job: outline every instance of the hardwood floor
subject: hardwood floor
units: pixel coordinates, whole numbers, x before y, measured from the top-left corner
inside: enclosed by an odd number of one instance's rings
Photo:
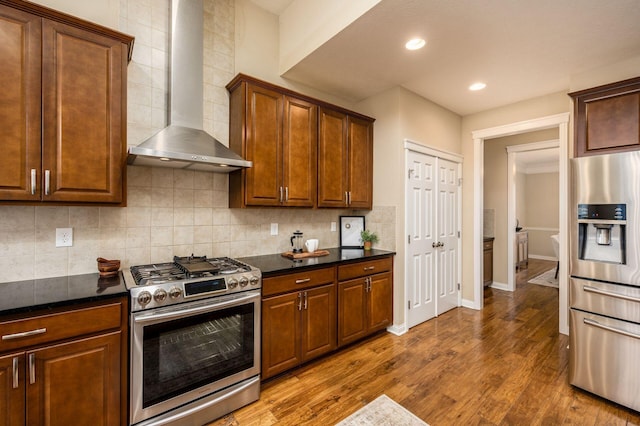
[[[570,386],[567,382],[568,350],[568,337],[558,333],[558,289],[526,283],[529,278],[554,267],[556,263],[531,259],[528,268],[517,273],[517,291],[513,293],[487,288],[485,292],[485,308],[481,311],[458,308],[413,328],[400,337],[384,332],[328,357],[310,363],[286,374],[263,383],[260,400],[215,422],[210,425],[333,425],[384,393],[431,425],[546,425],[567,424],[590,425],[640,425],[640,414]]]

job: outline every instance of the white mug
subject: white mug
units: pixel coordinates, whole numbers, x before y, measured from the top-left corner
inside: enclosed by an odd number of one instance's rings
[[[308,252],[311,253],[315,252],[318,248],[319,244],[319,240],[317,239],[310,239],[305,242],[305,248],[306,246]]]

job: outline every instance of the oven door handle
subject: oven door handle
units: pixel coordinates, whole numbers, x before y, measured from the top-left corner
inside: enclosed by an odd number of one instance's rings
[[[220,302],[213,303],[209,303],[189,308],[177,308],[168,312],[152,312],[141,315],[134,318],[134,322],[141,324],[163,320],[175,319],[196,314],[219,310],[228,307],[237,305],[256,298],[259,300],[260,293],[252,292],[241,296],[237,296],[232,299]]]

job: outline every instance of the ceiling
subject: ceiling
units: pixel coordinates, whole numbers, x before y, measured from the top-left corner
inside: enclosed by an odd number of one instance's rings
[[[559,172],[559,148],[549,148],[530,151],[517,152],[515,156],[516,169],[520,172],[527,174],[540,173],[544,173]]]
[[[383,0],[286,72],[283,76],[353,102],[357,102],[396,86],[402,86],[462,116],[536,97],[569,89],[572,78],[588,71],[640,56],[640,0]],[[293,0],[251,0],[261,7],[277,15],[281,14]],[[406,51],[403,46],[408,39],[417,35],[427,40],[427,46],[417,51]],[[486,90],[469,92],[468,85],[480,80],[487,84]]]

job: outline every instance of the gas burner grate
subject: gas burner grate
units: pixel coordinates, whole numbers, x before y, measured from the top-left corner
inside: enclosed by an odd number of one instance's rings
[[[130,268],[135,281],[137,285],[145,285],[151,283],[157,283],[161,282],[182,280],[186,278],[185,273],[178,268],[174,263],[163,263],[161,264],[156,264],[133,266]]]

